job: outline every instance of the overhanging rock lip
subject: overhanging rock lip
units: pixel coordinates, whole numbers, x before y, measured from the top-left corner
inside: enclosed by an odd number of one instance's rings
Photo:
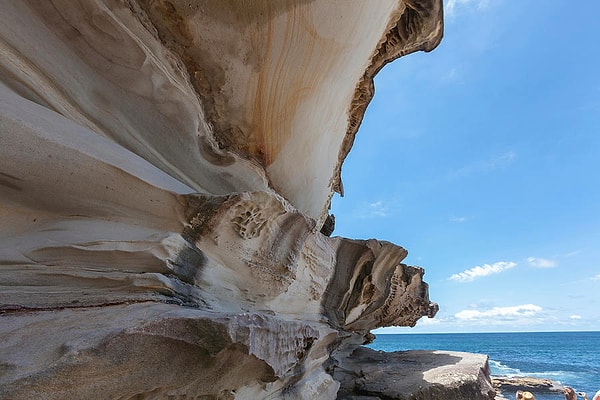
[[[140,10],[162,43],[182,61],[194,91],[201,102],[211,129],[211,138],[203,148],[212,149],[223,157],[234,153],[264,169],[269,186],[302,212],[316,220],[319,227],[325,220],[332,196],[336,192],[342,194],[341,167],[351,147],[369,102],[373,96],[373,78],[384,65],[401,56],[417,51],[430,51],[438,45],[443,35],[442,0],[390,0],[383,2],[377,12],[366,15],[364,2],[349,2],[334,13],[329,14],[337,3],[330,1],[299,1],[264,2],[251,7],[233,2],[193,2],[171,1],[169,10],[159,7],[157,2],[139,0]],[[218,14],[213,33],[205,26],[211,12]],[[238,35],[239,39],[232,45],[221,40],[225,33]],[[368,26],[372,34],[368,37],[356,33],[361,25]],[[292,149],[305,148],[300,157],[308,157],[305,166]],[[244,39],[250,25],[256,30],[250,39]],[[284,29],[286,17],[295,29]],[[333,123],[329,116],[332,112],[340,117]],[[319,102],[323,103],[316,112],[310,107]],[[332,15],[328,20],[323,19],[323,15]],[[293,47],[295,51],[284,50]]]
[[[423,32],[419,32],[411,37],[407,37],[408,40],[414,40],[419,37],[418,33],[426,33],[426,37],[405,48],[406,42],[393,40],[395,36],[400,35],[399,28],[405,13],[401,13],[396,19],[390,23],[390,27],[372,56],[370,64],[356,88],[354,98],[349,108],[349,122],[347,131],[338,156],[338,160],[331,184],[333,191],[343,196],[344,192],[341,176],[342,165],[350,151],[367,108],[375,93],[373,80],[379,71],[387,64],[401,57],[417,51],[431,52],[440,44],[443,37],[444,26],[443,21],[443,5],[442,0],[405,0],[406,7],[414,12],[422,18],[426,25]],[[388,46],[391,42],[392,46]]]

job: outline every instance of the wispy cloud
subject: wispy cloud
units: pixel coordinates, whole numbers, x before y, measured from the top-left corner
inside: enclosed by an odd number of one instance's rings
[[[582,319],[582,316],[581,315],[573,314],[574,315],[570,315],[569,318],[573,320],[577,320]]]
[[[485,264],[481,266],[476,266],[459,273],[453,275],[448,279],[453,280],[460,282],[469,282],[482,277],[490,275],[499,273],[512,268],[518,264],[514,262],[507,262],[501,261],[493,264]]]
[[[464,80],[462,69],[461,67],[452,67],[441,74],[440,79],[441,82],[447,84],[456,84],[460,85],[465,83]]]
[[[368,211],[369,209],[369,215],[374,216],[384,217],[388,216],[388,209],[384,204],[382,201],[375,201],[377,202],[370,203],[369,206]]]
[[[517,154],[515,151],[511,150],[506,152],[481,161],[477,161],[450,172],[449,177],[450,179],[454,179],[469,176],[475,173],[486,172],[506,167],[513,163],[517,158]]]
[[[517,155],[515,151],[511,150],[507,152],[493,158],[488,161],[486,166],[489,168],[493,168],[502,167],[507,165],[513,162],[517,157]]]
[[[532,267],[539,268],[552,268],[557,266],[558,262],[557,261],[543,258],[530,257],[526,259]]]
[[[452,216],[449,218],[450,222],[461,223],[465,222],[467,219],[466,217],[460,216]]]
[[[565,254],[564,257],[572,257],[581,253],[583,251],[580,249],[578,250],[576,250]]]
[[[600,274],[594,276],[590,279],[595,281],[600,280]]]
[[[395,215],[398,210],[398,201],[395,199],[391,199],[380,199],[361,202],[361,204],[351,212],[354,215],[358,218],[364,220],[389,217]]]
[[[480,9],[484,8],[488,6],[489,0],[447,0],[444,9],[445,15],[450,17],[455,16],[460,9]]]
[[[455,314],[455,318],[462,320],[467,320],[471,321],[491,319],[496,320],[514,320],[522,318],[530,318],[535,316],[543,310],[542,307],[532,304],[525,304],[523,305],[500,307],[494,307],[490,309],[481,311],[479,310],[463,310]]]
[[[441,325],[444,321],[444,319],[435,317],[437,318],[420,318],[418,324],[421,326]]]

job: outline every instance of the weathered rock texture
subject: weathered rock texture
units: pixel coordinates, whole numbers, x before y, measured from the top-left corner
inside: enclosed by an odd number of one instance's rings
[[[373,92],[372,76],[388,61],[413,51],[434,49],[442,35],[441,0],[325,0],[234,1],[230,0],[26,0],[3,2],[0,25],[0,398],[16,399],[291,398],[335,398],[340,384],[332,375],[355,347],[369,339],[369,329],[389,325],[414,325],[420,316],[434,316],[438,306],[430,303],[422,269],[401,263],[407,252],[391,243],[330,238],[320,233],[334,191],[341,192],[340,169]]]
[[[495,391],[489,379],[489,370],[487,356],[479,354],[441,351],[411,351],[387,353],[366,348],[357,348],[334,372],[334,378],[341,382],[338,399],[388,399],[409,400],[432,399],[475,400],[489,400],[495,398]]]
[[[557,382],[551,380],[525,376],[493,376],[491,380],[497,394],[496,399],[513,399],[517,391],[529,391],[535,395],[553,393],[564,393],[564,386]]]

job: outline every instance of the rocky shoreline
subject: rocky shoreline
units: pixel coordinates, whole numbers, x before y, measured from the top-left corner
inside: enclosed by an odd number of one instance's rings
[[[501,400],[514,399],[514,393],[519,390],[532,392],[534,395],[538,393],[563,393],[564,387],[560,383],[547,379],[543,379],[527,376],[519,377],[497,376],[492,376],[492,384],[496,392],[496,399]]]

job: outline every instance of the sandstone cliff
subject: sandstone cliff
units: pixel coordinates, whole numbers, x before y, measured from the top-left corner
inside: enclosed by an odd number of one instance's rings
[[[442,37],[441,0],[382,0],[377,2],[336,0],[235,1],[231,0],[27,0],[3,2],[0,29],[0,398],[93,398],[118,399],[187,398],[336,398],[340,383],[333,377],[356,346],[368,340],[370,329],[390,325],[413,325],[421,316],[434,316],[438,306],[430,302],[422,268],[401,264],[407,251],[391,243],[331,238],[320,233],[334,191],[342,193],[340,170],[374,90],[372,78],[385,63],[410,52],[433,49]]]

